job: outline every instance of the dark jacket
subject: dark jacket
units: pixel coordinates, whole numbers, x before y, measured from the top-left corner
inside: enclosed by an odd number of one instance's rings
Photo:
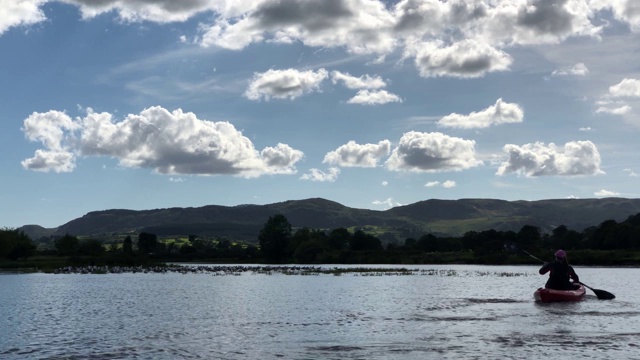
[[[545,288],[560,290],[569,290],[574,288],[570,280],[571,279],[575,283],[579,282],[579,278],[572,267],[565,261],[559,261],[557,260],[550,263],[546,263],[540,268],[539,273],[542,275],[548,272],[550,272],[549,278],[545,285]]]

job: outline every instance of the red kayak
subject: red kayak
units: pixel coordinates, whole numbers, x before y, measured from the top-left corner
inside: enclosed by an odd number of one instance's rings
[[[539,302],[561,302],[580,301],[584,299],[586,293],[586,289],[583,285],[579,285],[577,289],[571,290],[556,290],[552,289],[542,288],[537,289],[534,293],[534,299]]]

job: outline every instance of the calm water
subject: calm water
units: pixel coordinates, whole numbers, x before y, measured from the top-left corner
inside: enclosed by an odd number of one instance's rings
[[[557,359],[640,359],[640,269],[575,268],[586,285],[613,292],[618,297],[611,301],[598,300],[590,291],[587,299],[580,303],[540,305],[533,302],[532,292],[547,279],[537,274],[538,267],[520,267],[429,265],[404,267],[411,269],[434,269],[439,271],[405,276],[320,275],[314,276],[244,273],[240,275],[217,276],[210,274],[151,274],[63,275],[41,274],[0,275],[0,359],[308,359],[533,359],[548,356]]]

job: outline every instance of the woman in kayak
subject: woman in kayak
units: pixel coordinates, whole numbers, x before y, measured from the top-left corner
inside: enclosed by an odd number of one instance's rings
[[[579,283],[579,278],[572,267],[568,264],[566,252],[563,250],[558,250],[555,254],[555,261],[550,263],[546,263],[540,268],[539,273],[542,275],[550,272],[549,278],[544,287],[557,290],[571,290],[575,288],[574,284]],[[573,283],[569,281],[573,279]]]

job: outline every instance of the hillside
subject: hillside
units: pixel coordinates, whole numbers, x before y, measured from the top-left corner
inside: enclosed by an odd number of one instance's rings
[[[121,209],[94,211],[54,229],[45,229],[32,225],[20,228],[35,239],[50,233],[57,235],[72,234],[77,236],[106,235],[145,231],[162,236],[175,235],[206,235],[255,242],[259,231],[270,216],[280,213],[286,216],[294,228],[304,227],[325,229],[361,227],[374,232],[383,239],[403,241],[407,237],[418,237],[429,232],[439,235],[461,235],[468,231],[481,231],[490,229],[518,231],[524,225],[538,226],[545,233],[560,225],[580,231],[610,219],[621,221],[640,212],[640,199],[611,198],[597,199],[562,199],[531,201],[510,201],[490,199],[427,200],[382,211],[350,208],[335,202],[319,198],[300,200],[294,200],[264,205],[240,205],[231,207],[214,205],[195,208],[170,208],[138,211]]]

